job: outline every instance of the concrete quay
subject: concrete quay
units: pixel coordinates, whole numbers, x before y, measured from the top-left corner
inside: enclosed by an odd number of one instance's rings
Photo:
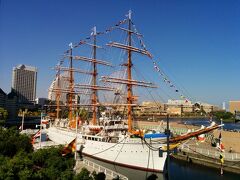
[[[240,153],[236,153],[222,152],[215,147],[212,147],[209,143],[209,142],[200,143],[195,140],[190,140],[190,141],[180,146],[177,153],[173,154],[172,155],[173,158],[180,160],[186,161],[190,163],[193,163],[205,166],[214,168],[219,169],[221,168],[221,164],[219,156],[222,154],[224,158],[223,169],[225,171],[240,174]]]

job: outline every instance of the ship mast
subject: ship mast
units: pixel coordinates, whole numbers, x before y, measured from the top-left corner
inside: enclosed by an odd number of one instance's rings
[[[57,119],[59,119],[60,105],[60,98],[61,94],[60,87],[60,68],[58,68],[57,73],[56,79],[57,77],[56,81],[57,79],[57,83],[56,98],[56,107],[57,105],[56,110],[57,114],[56,115]],[[60,67],[61,64],[59,63],[58,67]]]
[[[105,76],[101,78],[106,82],[115,83],[125,84],[127,87],[127,108],[128,128],[128,132],[132,134],[133,128],[132,126],[133,116],[132,114],[133,106],[136,106],[133,102],[135,98],[133,95],[132,88],[134,86],[139,86],[151,88],[156,88],[156,87],[153,83],[141,81],[136,80],[132,79],[132,65],[133,67],[132,60],[132,52],[142,54],[152,58],[152,55],[145,49],[143,49],[132,46],[132,34],[139,36],[141,36],[142,35],[136,32],[137,31],[132,30],[132,21],[131,17],[132,13],[130,9],[128,15],[128,27],[127,29],[120,27],[118,28],[120,29],[127,32],[128,40],[127,44],[123,44],[116,42],[111,42],[107,44],[109,46],[126,50],[128,56],[127,63],[123,64],[123,65],[127,67],[127,79],[117,78],[113,78]]]
[[[69,44],[70,48],[70,52],[69,61],[70,59],[69,68],[69,91],[70,89],[68,101],[69,107],[69,115],[68,115],[70,123],[72,120],[73,111],[72,113],[73,107],[73,100],[72,102],[73,98],[74,85],[73,70],[73,64],[72,49],[73,48],[72,43]]]
[[[132,130],[132,105],[131,107],[132,101],[132,84],[130,83],[128,84],[127,85],[127,99],[128,109],[127,113],[128,119],[128,131],[131,132]],[[132,79],[132,52],[130,48],[128,51],[128,56],[127,71],[128,81],[130,82]],[[131,35],[131,10],[129,10],[128,19],[128,46],[131,46],[132,42]]]
[[[96,125],[97,109],[96,104],[97,106],[97,91],[96,89],[92,89],[92,98],[93,110],[93,114],[92,121],[93,125]],[[96,61],[91,62],[93,63],[93,80],[92,85],[95,86],[97,85],[97,65]],[[93,59],[96,59],[96,26],[94,26],[93,31]]]
[[[115,89],[110,87],[97,85],[97,65],[109,66],[112,67],[112,66],[109,62],[98,59],[96,59],[96,54],[97,48],[102,48],[99,46],[97,46],[96,41],[97,40],[96,36],[98,35],[96,31],[96,27],[94,27],[92,32],[91,35],[93,38],[93,44],[87,43],[83,43],[90,46],[91,46],[93,51],[93,56],[90,58],[83,56],[73,56],[73,48],[77,47],[75,46],[71,43],[69,45],[70,48],[65,52],[64,58],[67,58],[69,61],[69,65],[68,67],[64,67],[60,66],[61,64],[55,67],[54,69],[58,70],[57,73],[58,80],[57,83],[57,87],[50,90],[57,93],[56,94],[56,99],[57,103],[56,104],[57,118],[59,118],[59,115],[60,107],[64,107],[66,105],[60,105],[60,97],[61,93],[67,93],[68,95],[68,108],[69,112],[68,117],[71,125],[72,123],[73,125],[73,106],[75,107],[84,106],[91,106],[93,111],[92,124],[95,125],[97,124],[97,109],[100,104],[98,103],[98,99],[97,94],[98,90],[111,91],[115,91]],[[92,81],[91,85],[74,83],[74,73],[80,73],[90,75],[92,76]],[[89,95],[91,96],[91,104],[75,104],[73,105],[73,99],[76,94],[80,94]],[[76,68],[73,68],[73,60],[78,60],[86,62],[91,63],[93,68],[92,71],[88,71]],[[69,75],[65,78],[67,79],[69,83],[68,88],[64,88],[60,87],[60,71],[67,71]],[[90,94],[83,91],[79,91],[79,89],[82,90],[87,89],[91,89],[91,93]]]
[[[96,44],[97,38],[97,34],[96,27],[97,26],[93,27],[93,33],[92,31],[91,35],[93,38],[93,44],[87,43],[86,44],[90,46],[92,46],[93,54],[92,58],[90,58],[82,56],[73,56],[72,53],[72,49],[71,47],[69,56],[70,64],[70,87],[73,87],[72,89],[70,88],[70,94],[75,94],[74,93],[76,88],[77,89],[91,89],[91,103],[93,115],[92,116],[92,124],[95,125],[97,124],[97,109],[99,105],[98,100],[97,94],[98,90],[107,90],[111,91],[115,90],[109,87],[101,86],[97,85],[97,78],[98,74],[97,69],[97,65],[112,66],[111,64],[105,61],[97,59],[97,48],[102,48]],[[74,84],[73,76],[73,72],[77,72],[90,75],[92,76],[92,81],[91,85],[81,84]],[[81,70],[72,68],[72,60],[78,60],[87,62],[91,63],[91,64],[93,68],[91,72]],[[70,95],[69,98],[69,114],[71,111],[72,107],[71,102],[72,96]],[[80,104],[78,105],[74,105],[76,106],[80,106]],[[71,121],[70,117],[69,120]]]

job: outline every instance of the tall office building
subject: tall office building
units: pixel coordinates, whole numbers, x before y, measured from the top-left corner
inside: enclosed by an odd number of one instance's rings
[[[13,68],[12,75],[12,88],[16,93],[17,94],[20,101],[23,102],[31,102],[35,101],[36,97],[36,92],[37,74],[37,68],[29,66],[24,65],[20,65],[18,66]]]

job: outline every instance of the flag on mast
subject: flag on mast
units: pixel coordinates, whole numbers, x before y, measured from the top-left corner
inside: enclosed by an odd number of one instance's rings
[[[65,146],[62,151],[62,156],[66,156],[67,154],[72,153],[76,151],[76,137],[75,139]]]
[[[40,137],[41,132],[40,131],[39,129],[38,131],[33,137],[33,138],[37,138]]]
[[[224,162],[224,158],[222,154],[220,154],[219,158],[222,165]]]
[[[222,135],[220,131],[219,138],[219,147],[217,148],[221,149],[219,150],[223,152],[224,150],[224,146],[222,142]]]
[[[97,35],[96,26],[95,26],[90,30],[92,30],[91,35],[91,36],[96,35]]]
[[[34,144],[36,139],[36,138],[40,137],[41,133],[41,131],[39,129],[38,131],[34,136],[33,134],[31,143]]]

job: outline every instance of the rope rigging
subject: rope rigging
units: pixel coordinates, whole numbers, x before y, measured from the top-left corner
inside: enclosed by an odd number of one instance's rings
[[[156,60],[151,56],[150,58],[152,61],[155,71],[157,71],[157,72],[162,79],[164,83],[166,83],[167,86],[174,90],[175,93],[179,95],[178,96],[182,99],[185,99],[186,102],[188,102],[190,98],[191,99],[193,98],[188,97],[183,94],[183,90],[181,90],[178,88],[177,87],[170,79],[162,69],[160,69],[159,65],[158,65]],[[144,50],[147,50],[146,46],[142,38],[142,36],[138,35],[137,36],[137,37],[141,46]],[[136,28],[136,25],[132,22],[134,29],[134,31],[138,34],[139,34]]]
[[[186,102],[188,102],[190,98],[186,97],[188,96],[183,95],[183,91],[178,88],[177,87],[169,78],[163,70],[159,68],[159,65],[157,64],[157,60],[156,62],[151,55],[149,56],[152,61],[153,65],[154,68],[157,72],[160,78],[162,78],[163,82],[166,83],[167,86],[174,90],[174,91],[181,99],[185,99]],[[110,32],[117,29],[120,29],[120,25],[122,25],[129,21],[127,20],[129,19],[125,19],[121,21],[120,21],[113,26],[110,27],[105,30],[106,31],[97,32],[97,35],[111,34]],[[133,22],[134,21],[130,21],[132,25],[133,28],[132,31],[136,36],[141,46],[144,50],[148,51],[145,44],[143,40],[143,36],[137,31],[136,26]],[[92,37],[93,35],[91,34],[90,36],[85,38],[81,40],[77,43],[73,44],[72,48],[76,48],[84,44],[88,43],[88,42]],[[119,56],[119,60],[123,54],[124,51],[122,49]],[[64,54],[68,54],[69,52],[69,50],[68,50],[64,52]],[[133,38],[133,43],[136,44],[136,43]],[[171,98],[168,94],[166,95],[170,98]],[[124,60],[123,57],[122,60]],[[126,39],[125,40],[126,42]]]

